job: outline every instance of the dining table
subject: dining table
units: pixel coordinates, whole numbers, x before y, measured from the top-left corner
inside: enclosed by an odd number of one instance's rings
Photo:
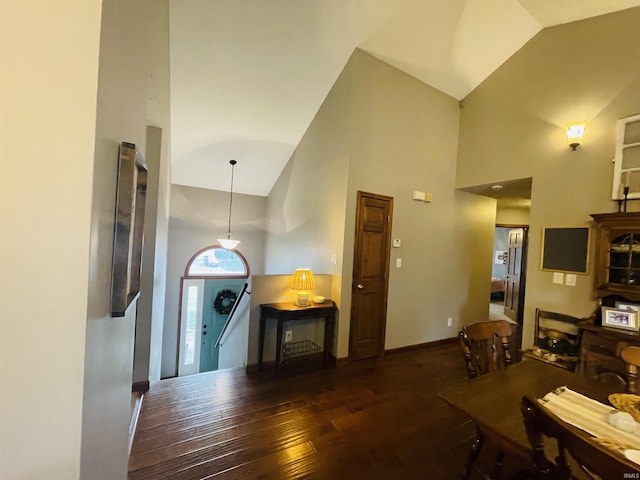
[[[504,369],[497,370],[473,379],[463,379],[440,390],[437,395],[454,409],[473,421],[483,434],[504,451],[505,455],[514,455],[528,464],[532,459],[530,446],[520,408],[521,400],[524,395],[534,398],[542,398],[547,394],[563,386],[590,398],[608,405],[608,396],[612,393],[620,393],[619,386],[598,382],[582,375],[533,359],[524,359]]]

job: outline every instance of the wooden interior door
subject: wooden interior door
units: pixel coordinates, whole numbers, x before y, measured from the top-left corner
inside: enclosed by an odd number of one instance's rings
[[[526,257],[527,237],[528,229],[524,228],[517,228],[508,231],[508,259],[505,292],[505,296],[504,313],[510,318],[520,324],[522,324],[523,318],[524,292],[526,273]]]
[[[382,355],[384,351],[390,247],[391,221],[393,205],[393,198],[369,193],[358,192],[352,285],[352,297],[350,327],[349,360],[357,360]]]

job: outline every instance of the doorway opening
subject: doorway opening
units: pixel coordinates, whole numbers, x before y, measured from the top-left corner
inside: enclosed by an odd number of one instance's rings
[[[491,296],[489,310],[489,318],[506,320],[521,326],[523,322],[524,301],[527,267],[526,263],[528,247],[528,233],[529,227],[525,225],[504,225],[498,224],[495,228],[492,272],[491,283]]]
[[[459,190],[496,199],[496,207],[494,242],[491,261],[491,278],[486,280],[491,282],[491,297],[489,301],[489,318],[506,320],[518,325],[517,334],[521,336],[523,319],[526,277],[528,236],[531,203],[532,177],[501,181],[461,188]]]
[[[496,226],[494,232],[494,239],[491,278],[490,302],[489,309],[489,320],[504,320],[511,321],[510,317],[504,314],[504,308],[507,270],[508,242],[508,233],[511,227],[505,226]]]
[[[207,247],[195,253],[187,264],[184,275],[181,279],[181,299],[179,321],[178,374],[180,376],[227,368],[239,367],[246,364],[248,329],[248,308],[244,311],[236,309],[233,322],[224,334],[224,342],[219,341],[223,328],[249,276],[249,269],[245,258],[238,251],[225,249],[217,245]],[[247,322],[243,322],[243,316],[247,316]]]

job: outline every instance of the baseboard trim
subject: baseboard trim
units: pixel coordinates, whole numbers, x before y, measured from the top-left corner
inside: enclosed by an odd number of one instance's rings
[[[385,354],[389,354],[405,352],[415,350],[449,344],[454,343],[458,341],[458,337],[447,338],[423,343],[406,346],[385,350]]]
[[[133,442],[141,409],[144,396],[144,393],[139,392],[134,392],[131,396],[135,397],[135,402],[132,410],[129,428],[128,437],[128,451],[129,455],[130,455]]]
[[[144,381],[134,382],[132,385],[132,392],[145,393],[149,390],[150,382],[148,380]]]
[[[273,360],[263,361],[263,362],[260,368],[258,368],[258,364],[248,364],[245,368],[245,373],[254,373],[260,370],[267,370],[276,369],[276,364],[275,359]],[[335,366],[337,362],[336,357],[331,352],[328,361],[328,368]]]
[[[448,338],[422,343],[384,350],[384,355],[405,352],[454,343],[459,342],[458,337],[452,337]],[[330,364],[340,367],[350,363],[349,357],[336,358],[332,353],[330,356]],[[258,372],[258,368],[257,364],[248,364],[244,370],[248,373]],[[275,368],[275,361],[265,361],[261,368],[265,370]]]

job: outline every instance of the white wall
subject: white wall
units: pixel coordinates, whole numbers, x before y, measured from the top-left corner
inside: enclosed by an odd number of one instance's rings
[[[219,348],[218,369],[222,369],[242,367],[246,367],[248,363],[248,343],[250,323],[250,293],[252,290],[252,279],[248,278],[246,283],[248,284],[247,293],[243,297],[235,312],[231,323],[229,323],[228,328],[221,340]]]
[[[101,11],[101,1],[53,2],[46,0],[0,1],[0,195],[0,321],[2,328],[0,339],[0,458],[0,476],[5,480],[79,479],[85,341],[86,329],[92,188]]]

